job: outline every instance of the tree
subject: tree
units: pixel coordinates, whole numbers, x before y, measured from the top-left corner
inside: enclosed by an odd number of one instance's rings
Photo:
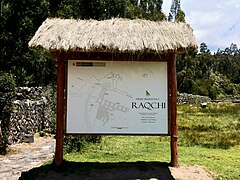
[[[95,19],[99,20],[108,19],[115,17],[126,18],[142,18],[152,20],[163,20],[165,17],[161,10],[162,0],[84,0],[46,0],[42,1],[36,0],[1,0],[0,33],[0,64],[1,62],[0,70],[11,73],[15,80],[17,86],[34,86],[45,85],[52,82],[56,75],[55,65],[48,53],[42,50],[29,49],[27,44],[43,21],[48,17],[74,18],[85,19]]]
[[[39,50],[28,48],[28,42],[41,24],[47,17],[75,18],[82,19],[93,19],[102,20],[116,17],[133,19],[139,18],[157,21],[167,19],[162,12],[162,0],[46,0],[42,1],[36,0],[0,0],[1,7],[0,26],[0,71],[7,72],[14,78],[17,86],[33,86],[46,85],[50,83],[55,83],[56,71],[55,63],[47,52],[43,50]],[[214,80],[210,79],[216,75],[216,82],[219,74],[227,78],[231,84],[240,83],[240,51],[234,42],[224,50],[219,49],[216,53],[212,55],[205,42],[200,44],[199,54],[197,51],[187,51],[185,54],[177,56],[178,87],[181,92],[193,93],[196,91],[207,93],[197,87],[203,82],[206,84],[212,84]],[[172,21],[184,21],[185,16],[181,8],[180,0],[173,0],[169,16],[167,17]],[[208,95],[215,94],[219,92],[212,89],[208,91]],[[231,93],[233,85],[225,92]],[[207,88],[212,87],[207,85]],[[228,83],[225,79],[224,81]]]
[[[205,43],[201,43],[199,53],[192,51],[187,51],[185,54],[177,56],[177,67],[178,89],[181,92],[191,93],[194,94],[207,95],[213,99],[218,98],[220,94],[234,95],[239,94],[240,72],[240,52],[236,45],[232,44],[224,50],[217,49],[219,50],[216,53],[212,54]]]
[[[130,0],[128,3],[128,7],[133,7],[131,8],[134,10],[132,10],[129,8],[128,14],[128,18],[141,18],[155,21],[162,20],[166,18],[162,11],[162,5],[163,1],[161,0],[139,0],[141,1],[135,0]]]
[[[162,6],[162,0],[78,0],[72,1],[66,0],[62,0],[58,5],[57,12],[52,12],[52,16],[67,18],[91,19],[95,19],[99,20],[108,19],[116,17],[125,18],[131,18],[129,19],[140,18],[147,19],[156,21],[165,19],[165,15],[163,13],[161,8]],[[56,4],[55,0],[53,4]]]
[[[206,53],[211,51],[209,50],[206,43],[202,42],[200,45],[200,52],[202,53]]]
[[[240,83],[240,56],[239,51],[237,47],[238,46],[233,44],[233,42],[230,46],[230,47],[225,48],[225,50],[218,51],[215,55],[215,62],[216,62],[215,66],[215,70],[223,75],[224,75],[234,83]]]
[[[55,17],[69,18],[88,19],[95,19],[100,20],[105,19],[109,19],[113,17],[124,17],[126,12],[126,1],[120,0],[76,0],[72,1],[66,0],[62,0],[61,2],[57,2],[53,1],[53,4],[49,5],[51,6],[58,5],[58,8],[55,8],[56,12],[52,11],[51,15]]]
[[[181,9],[181,5],[180,0],[172,0],[172,4],[170,10],[168,18],[168,21],[172,21],[185,22],[185,14]]]
[[[2,30],[0,34],[1,45],[0,52],[0,57],[1,65],[0,70],[11,73],[15,80],[17,86],[34,86],[45,85],[49,83],[49,77],[53,77],[51,79],[55,77],[55,69],[52,69],[54,63],[50,57],[48,53],[44,52],[41,50],[32,50],[28,48],[28,43],[35,32],[41,24],[49,15],[49,5],[48,1],[28,0],[15,0],[13,1],[7,0],[1,2],[2,7],[1,16],[1,28]],[[48,67],[44,66],[48,63]]]
[[[0,26],[0,70],[11,73],[15,80],[17,86],[28,86],[45,85],[52,81],[55,77],[55,65],[48,53],[42,50],[34,50],[28,48],[28,43],[31,38],[44,20],[48,17],[74,18],[85,19],[95,19],[99,20],[108,19],[115,17],[126,18],[142,18],[152,20],[163,20],[165,17],[161,10],[162,0],[84,0],[46,0],[42,1],[36,0],[0,0],[1,7]]]
[[[178,89],[180,92],[191,93],[192,93],[192,88],[194,80],[195,80],[197,67],[197,61],[195,61],[197,54],[197,50],[190,50],[185,53],[177,56],[177,73]]]
[[[8,145],[8,140],[10,128],[10,117],[12,109],[12,103],[14,99],[15,95],[15,83],[13,79],[9,74],[4,72],[0,71],[0,154],[6,154],[6,149]]]
[[[177,22],[185,22],[185,14],[180,8],[177,12],[176,19]]]
[[[230,53],[233,55],[237,55],[238,49],[237,45],[233,43],[230,45]]]

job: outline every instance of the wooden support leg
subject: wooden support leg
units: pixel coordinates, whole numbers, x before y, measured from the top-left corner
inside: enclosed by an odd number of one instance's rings
[[[177,142],[178,138],[177,133],[177,86],[176,67],[176,59],[175,54],[170,54],[168,65],[168,72],[169,86],[170,102],[169,100],[170,106],[169,104],[170,112],[170,124],[171,144],[171,163],[170,161],[171,166],[176,167],[178,167],[178,147]]]
[[[61,166],[63,161],[63,146],[64,128],[64,97],[65,79],[65,68],[64,64],[65,58],[65,53],[63,52],[61,52],[57,58],[57,108],[56,127],[56,142],[55,157],[54,161],[56,166],[57,167]]]

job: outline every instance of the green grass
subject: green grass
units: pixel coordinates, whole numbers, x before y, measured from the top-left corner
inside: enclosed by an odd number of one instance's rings
[[[228,149],[229,148],[236,145],[240,145],[240,104],[226,103],[213,103],[208,105],[208,107],[203,109],[198,105],[182,105],[178,107],[179,130],[180,142],[182,145],[186,145],[190,146],[195,145],[199,145],[203,147]]]
[[[180,163],[184,164],[193,165],[199,165],[203,166],[209,171],[213,172],[215,175],[214,174],[215,179],[219,178],[228,179],[239,179],[240,177],[240,170],[239,172],[240,166],[240,146],[236,146],[231,148],[227,150],[219,149],[211,149],[200,147],[181,147],[180,145],[179,150],[179,159]]]
[[[203,166],[205,170],[210,171],[215,179],[240,179],[240,104],[222,103],[209,104],[207,108],[203,109],[198,105],[178,105],[178,112],[179,136],[178,141],[179,145],[178,150],[180,165],[184,164],[189,165],[198,165]],[[104,169],[104,172],[112,168],[116,171],[123,171],[140,166],[140,173],[148,168],[157,167],[161,166],[166,169],[168,164],[162,162],[170,162],[170,137],[148,136],[102,136],[101,142],[90,144],[84,144],[84,148],[79,152],[70,152],[65,150],[64,159],[65,159],[63,167],[59,170],[65,175],[75,173],[83,175],[87,174],[98,169]],[[24,174],[22,178],[31,176],[36,177],[41,173],[49,171],[51,167],[50,163]]]
[[[195,165],[200,165],[205,167],[209,171],[213,172],[216,179],[220,178],[229,179],[240,179],[240,104],[224,103],[214,103],[208,105],[208,107],[203,109],[198,105],[178,105],[178,112],[179,134],[179,160],[180,164]],[[88,145],[81,153],[75,153],[65,154],[64,159],[68,161],[85,162],[135,162],[139,161],[154,162],[170,162],[170,152],[169,137],[147,136],[103,136],[101,143]]]
[[[75,153],[65,154],[64,159],[71,161],[75,161],[77,157],[83,162],[96,162],[94,161],[103,162],[124,162],[147,161],[159,161],[167,162],[169,158],[169,153],[165,153],[169,150],[169,142],[165,139],[170,139],[165,137],[139,136],[104,136],[101,143],[97,144],[92,144],[85,147],[82,153]],[[158,158],[155,158],[157,154]]]
[[[102,143],[96,144],[92,144],[88,146],[84,149],[82,153],[72,153],[64,155],[64,159],[68,161],[79,162],[99,162],[103,163],[110,162],[135,162],[139,161],[152,162],[170,162],[170,150],[169,139],[168,137],[138,136],[103,136]],[[179,160],[180,164],[195,165],[199,165],[204,166],[206,170],[211,172],[215,174],[215,178],[234,179],[238,179],[240,174],[239,172],[240,166],[240,146],[235,146],[228,149],[211,149],[199,146],[191,147],[179,146]]]

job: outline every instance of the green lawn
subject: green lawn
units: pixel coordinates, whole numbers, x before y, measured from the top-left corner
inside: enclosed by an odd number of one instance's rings
[[[102,143],[89,145],[80,153],[72,153],[64,155],[64,159],[68,161],[83,162],[135,162],[139,161],[154,162],[170,162],[170,157],[169,138],[165,137],[147,136],[103,136]],[[229,149],[211,149],[197,146],[191,147],[179,146],[179,160],[180,164],[196,165],[200,165],[206,167],[205,169],[212,172],[216,174],[215,177],[221,177],[231,179],[235,179],[239,178],[240,172],[240,146],[235,146]]]
[[[180,164],[195,165],[199,165],[204,166],[206,170],[216,174],[213,176],[217,179],[240,179],[240,104],[220,103],[218,104],[210,104],[207,108],[203,109],[198,105],[184,105],[178,106],[179,136],[179,160]],[[66,153],[63,158],[68,161],[83,162],[135,162],[139,161],[152,162],[170,162],[170,152],[169,137],[149,136],[103,136],[101,143],[91,144],[87,145],[80,153],[78,152]]]

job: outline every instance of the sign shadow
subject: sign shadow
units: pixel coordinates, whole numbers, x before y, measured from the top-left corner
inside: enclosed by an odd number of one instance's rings
[[[57,170],[53,163],[41,166],[22,173],[20,179],[53,179],[90,179],[88,180],[95,179],[110,179],[108,180],[115,179],[157,179],[172,180],[175,178],[171,174],[171,172],[169,168],[170,164],[161,162],[146,162],[142,161],[136,162],[78,162],[64,161],[62,165]]]

